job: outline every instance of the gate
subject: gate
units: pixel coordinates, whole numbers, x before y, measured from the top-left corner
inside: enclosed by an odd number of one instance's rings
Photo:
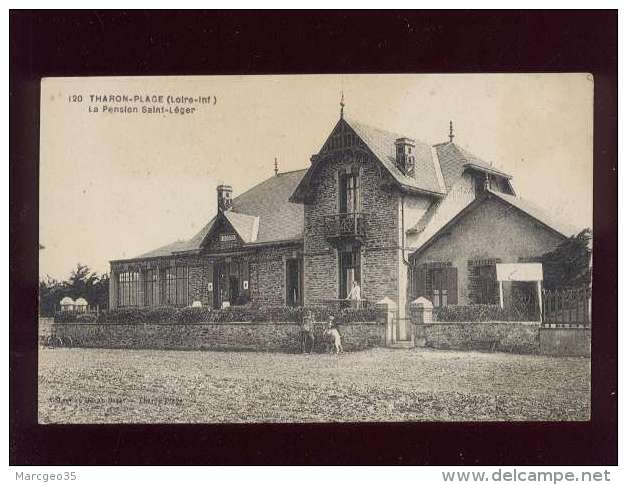
[[[390,312],[390,318],[388,318],[386,333],[386,345],[393,348],[410,348],[414,346],[414,330],[413,323],[408,314],[401,316],[397,309]]]

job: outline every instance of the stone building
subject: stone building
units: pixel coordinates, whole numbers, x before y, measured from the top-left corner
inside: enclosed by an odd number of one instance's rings
[[[511,177],[453,143],[452,125],[448,143],[427,144],[405,134],[395,134],[341,117],[307,169],[277,174],[235,198],[230,185],[217,186],[217,214],[190,240],[176,242],[129,260],[111,261],[110,307],[173,305],[184,306],[197,302],[216,308],[255,301],[263,305],[319,305],[345,298],[354,281],[359,281],[364,299],[374,302],[386,297],[392,300],[402,316],[410,300],[424,295],[437,306],[473,303],[492,303],[505,297],[496,280],[497,265],[504,263],[528,264],[576,231],[557,222],[515,193]],[[535,273],[521,266],[509,274]]]

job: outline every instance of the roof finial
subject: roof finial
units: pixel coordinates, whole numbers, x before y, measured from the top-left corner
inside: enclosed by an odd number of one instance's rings
[[[454,136],[453,123],[451,120],[449,123],[449,139],[450,143],[452,143],[455,135]]]
[[[278,176],[279,171],[278,170],[278,164],[276,156],[274,159],[274,168],[275,176]]]
[[[344,94],[342,89],[341,94],[341,98],[340,105],[341,109],[340,114],[340,118],[343,119],[344,107],[345,106],[344,99]]]

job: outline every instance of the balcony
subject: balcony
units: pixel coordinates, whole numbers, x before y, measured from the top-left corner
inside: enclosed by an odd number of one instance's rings
[[[331,243],[347,240],[355,240],[361,242],[365,239],[366,235],[367,218],[365,213],[343,213],[326,216],[324,216],[324,226],[325,236]]]

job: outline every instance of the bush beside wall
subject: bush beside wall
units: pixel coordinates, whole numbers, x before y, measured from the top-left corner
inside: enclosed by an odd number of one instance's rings
[[[460,322],[458,323],[441,323],[426,325],[416,325],[416,338],[422,340],[424,346],[439,349],[491,351],[497,351],[526,354],[539,354],[539,325],[504,322],[496,322],[474,323]]]
[[[300,325],[293,323],[221,323],[184,324],[99,324],[75,323],[57,324],[53,326],[53,334],[65,345],[89,348],[146,349],[204,350],[232,350],[300,352]],[[369,322],[360,323],[343,325],[339,328],[343,338],[343,346],[346,351],[354,351],[384,345],[384,326]],[[321,336],[322,330],[321,325],[317,325],[315,331],[317,337],[315,352],[324,352],[327,346]]]
[[[443,307],[438,307],[433,309],[433,316],[436,321],[443,322],[506,322],[511,321],[518,322],[526,320],[525,315],[517,311],[513,308],[501,308],[500,305],[474,304],[472,305],[451,305]]]
[[[184,308],[164,307],[158,307],[150,309],[139,308],[133,309],[120,309],[101,313],[98,319],[98,323],[136,324],[155,323],[180,323],[184,324],[203,323],[252,322],[256,323],[267,322],[279,323],[284,322],[302,322],[303,316],[310,311],[315,321],[327,321],[332,314],[338,324],[376,320],[376,312],[374,308],[363,309],[347,308],[339,310],[326,307],[310,307],[266,306],[256,307],[251,304],[242,306],[235,306],[217,310],[206,307],[188,307]],[[73,322],[77,320],[64,320],[65,323]]]

